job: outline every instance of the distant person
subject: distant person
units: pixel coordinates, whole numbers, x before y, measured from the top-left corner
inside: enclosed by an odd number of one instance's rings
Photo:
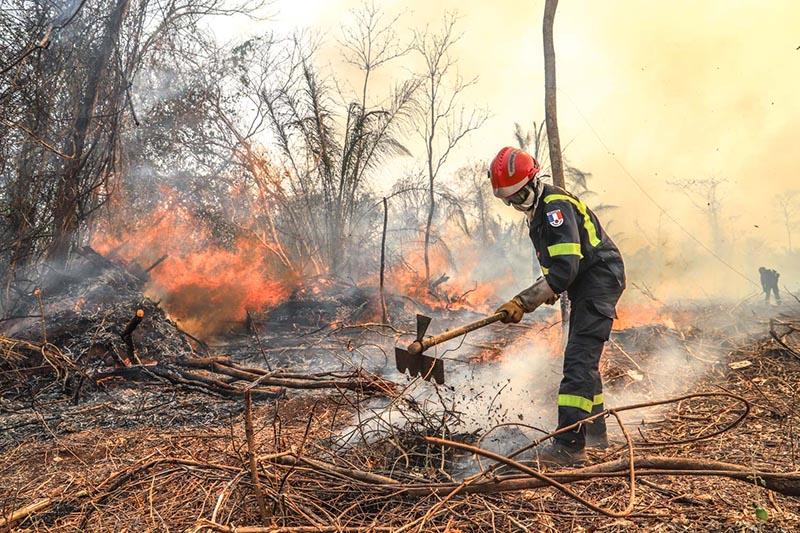
[[[763,266],[759,268],[760,278],[762,289],[765,295],[765,302],[768,304],[770,300],[770,291],[774,292],[776,303],[781,304],[781,298],[779,293],[778,282],[780,275],[775,269],[768,269]]]

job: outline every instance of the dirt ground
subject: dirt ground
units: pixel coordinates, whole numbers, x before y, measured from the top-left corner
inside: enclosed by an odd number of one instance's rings
[[[615,331],[602,366],[609,398],[627,399],[608,408],[685,395],[685,399],[653,408],[619,413],[634,444],[636,482],[632,500],[627,468],[577,481],[561,476],[565,470],[544,470],[572,490],[572,496],[551,486],[466,494],[453,467],[470,454],[437,445],[424,437],[438,437],[471,445],[480,445],[478,432],[458,433],[444,386],[437,407],[406,393],[415,382],[387,373],[399,387],[383,396],[356,390],[289,390],[271,399],[256,400],[249,411],[244,399],[231,399],[162,382],[114,379],[75,398],[55,380],[30,381],[35,390],[19,389],[25,371],[6,376],[0,402],[0,531],[450,531],[661,531],[800,532],[798,397],[800,369],[800,305],[769,309],[762,306],[707,304],[671,314],[671,323]],[[301,370],[314,364],[316,350],[350,355],[371,344],[389,347],[400,337],[370,327],[300,335],[294,345],[281,334],[284,361]],[[250,365],[279,357],[270,337],[262,333],[260,353],[247,338],[232,338],[210,350]],[[629,450],[612,416],[609,420],[616,445],[607,450],[591,449],[589,467],[627,460]],[[730,473],[697,472],[711,460],[746,469],[748,474],[732,480]],[[666,476],[638,461],[655,457],[684,461]],[[507,329],[504,337],[471,349],[497,351],[527,329]],[[655,397],[654,382],[667,379],[690,388]],[[660,368],[657,360],[667,344],[684,364]],[[765,488],[785,474],[794,496]],[[405,418],[385,425],[376,414]],[[481,479],[495,483],[504,480],[491,473]],[[4,357],[9,361],[16,349],[6,345]],[[508,474],[513,479],[533,479],[523,474]],[[592,511],[587,501],[607,512]]]

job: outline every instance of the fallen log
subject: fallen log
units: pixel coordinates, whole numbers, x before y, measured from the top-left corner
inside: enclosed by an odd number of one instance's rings
[[[741,466],[717,461],[659,456],[645,456],[635,458],[636,476],[709,476],[726,477],[751,484],[755,483],[769,490],[789,496],[800,496],[800,473],[794,472],[786,473],[751,470]],[[395,492],[400,491],[409,496],[421,497],[448,494],[463,484],[459,483],[430,483],[408,484],[375,473],[349,468],[344,468],[318,460],[296,457],[290,454],[277,457],[259,457],[260,461],[292,466],[300,464],[333,477],[345,478]],[[629,459],[621,459],[581,468],[564,471],[548,472],[547,476],[562,483],[571,483],[602,478],[629,477]],[[463,489],[463,493],[478,494],[488,494],[546,487],[550,484],[526,475],[511,475],[487,477],[486,481],[472,483]]]
[[[396,389],[396,384],[383,379],[376,375],[363,372],[339,373],[331,372],[311,374],[286,373],[279,370],[273,371],[268,371],[258,368],[241,366],[224,357],[211,357],[209,358],[195,358],[176,361],[176,365],[189,368],[201,369],[236,378],[243,381],[252,382],[258,381],[260,385],[300,389],[332,389],[355,390],[385,394],[393,393]]]
[[[121,377],[131,381],[153,379],[165,380],[174,385],[208,391],[229,398],[242,398],[249,389],[256,399],[273,398],[285,394],[285,389],[328,389],[357,391],[374,394],[393,395],[396,391],[396,384],[366,372],[304,374],[295,373],[267,372],[262,369],[245,367],[232,363],[225,357],[213,357],[180,360],[170,363],[131,365],[92,375],[95,383],[111,377]],[[204,375],[187,369],[204,370],[213,375]],[[240,387],[228,381],[244,383]],[[216,378],[213,374],[226,376],[227,378]]]
[[[758,471],[743,471],[738,469],[738,465],[700,460],[688,460],[694,468],[687,469],[669,468],[676,458],[652,456],[636,459],[636,477],[665,476],[709,476],[722,477],[745,482],[751,485],[757,482],[759,486],[771,491],[788,496],[800,496],[800,473],[782,473]],[[565,484],[602,478],[629,477],[627,460],[619,460],[565,472],[549,473],[548,477]],[[469,485],[462,492],[472,494],[490,494],[540,488],[548,486],[548,484],[527,476],[514,475],[498,477],[493,480]],[[405,485],[406,494],[413,496],[423,496],[447,494],[458,487],[457,483]],[[708,463],[714,463],[719,467],[737,467],[731,470],[707,468]],[[398,485],[391,485],[392,490],[398,490]]]
[[[179,387],[213,393],[226,398],[238,399],[243,397],[248,388],[242,387],[237,387],[219,380],[183,370],[167,364],[156,363],[156,364],[133,365],[117,368],[110,371],[96,373],[92,377],[96,384],[110,377],[119,377],[132,381],[163,380]],[[284,391],[279,388],[254,387],[250,389],[255,399],[272,399],[283,395]]]
[[[774,492],[789,496],[800,496],[800,472],[791,472],[785,473],[760,471],[734,464],[709,460],[659,456],[643,456],[634,458],[633,468],[638,476],[668,475],[675,476],[718,476],[757,485]],[[546,481],[528,476],[513,475],[497,477],[489,481],[466,484],[461,483],[429,484],[408,487],[408,494],[420,496],[434,494],[446,494],[460,487],[460,491],[466,493],[484,494],[522,490],[551,486]],[[630,460],[626,458],[563,472],[548,473],[547,477],[562,483],[570,483],[605,477],[627,477],[630,473]],[[480,454],[490,458],[493,454],[466,444],[425,436],[426,441]]]
[[[661,456],[643,456],[635,458],[634,466],[637,477],[664,476],[717,476],[758,485],[768,490],[788,496],[800,496],[800,472],[783,473],[754,470],[734,464],[709,460]],[[340,467],[317,460],[304,458],[300,459],[290,454],[286,454],[279,457],[260,457],[259,460],[291,466],[300,463],[309,468],[334,476],[371,484],[375,487],[395,492],[402,491],[406,496],[424,497],[432,495],[445,495],[460,487],[464,483],[430,483],[408,484],[370,472]],[[547,477],[565,484],[604,478],[629,477],[629,460],[625,458],[571,470],[548,472]],[[491,477],[486,480],[465,485],[461,492],[471,494],[490,494],[548,487],[548,483],[526,475],[513,474]]]
[[[53,498],[45,498],[35,502],[12,512],[0,518],[0,533],[7,533],[12,525],[29,516],[39,511],[49,508],[53,503]]]

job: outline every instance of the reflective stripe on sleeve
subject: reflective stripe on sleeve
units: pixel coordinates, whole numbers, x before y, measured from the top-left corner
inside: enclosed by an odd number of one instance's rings
[[[577,209],[584,217],[584,226],[587,232],[590,244],[594,247],[598,245],[601,242],[597,235],[597,230],[591,219],[586,206],[583,202],[576,199],[570,196],[561,194],[552,194],[545,196],[543,200],[546,204],[556,200],[561,200],[570,202],[575,205]]]
[[[563,394],[559,394],[557,404],[561,407],[573,407],[578,408],[588,413],[591,413],[593,401],[576,395]]]
[[[540,266],[541,270],[543,275],[547,275],[549,273],[549,269],[543,266]]]
[[[563,255],[576,255],[583,259],[579,243],[560,243],[554,245],[548,246],[548,252],[551,257]]]

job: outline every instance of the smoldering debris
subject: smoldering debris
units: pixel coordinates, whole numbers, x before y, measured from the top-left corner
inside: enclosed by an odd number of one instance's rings
[[[35,406],[42,403],[56,405],[51,418],[60,424],[70,418],[71,414],[104,402],[120,403],[139,402],[143,409],[172,403],[154,399],[160,393],[197,392],[223,398],[240,399],[247,392],[262,400],[282,397],[287,389],[357,391],[361,395],[393,394],[395,385],[358,368],[330,371],[291,371],[243,365],[214,351],[208,344],[180,329],[155,302],[142,295],[148,269],[113,264],[87,246],[66,271],[54,271],[41,278],[39,285],[17,303],[16,314],[3,321],[0,331],[0,399],[4,410],[14,414],[0,435],[0,446],[11,447],[23,442],[38,417]],[[109,427],[108,422],[100,420],[97,427]],[[64,427],[77,427],[73,422]]]
[[[758,523],[752,507],[735,503],[752,500],[770,516],[772,526],[789,530],[800,526],[796,458],[795,419],[794,385],[800,380],[800,361],[791,353],[800,349],[800,310],[772,325],[756,316],[749,325],[704,323],[702,313],[719,314],[719,307],[688,312],[686,320],[615,331],[602,368],[609,398],[608,426],[616,427],[615,411],[622,415],[615,438],[632,444],[590,450],[590,466],[565,471],[535,468],[536,476],[515,466],[498,473],[492,453],[506,457],[551,429],[559,367],[558,346],[543,341],[542,325],[504,328],[466,340],[457,351],[444,352],[452,380],[443,387],[380,370],[392,365],[383,352],[405,338],[403,330],[376,325],[339,324],[316,331],[309,328],[295,334],[260,325],[261,352],[254,338],[242,333],[225,343],[202,347],[172,326],[189,353],[173,360],[161,353],[158,361],[192,361],[185,369],[255,393],[268,378],[299,379],[313,373],[312,351],[320,358],[333,357],[356,374],[330,376],[330,389],[291,389],[270,398],[254,396],[246,409],[247,393],[234,398],[156,381],[121,384],[83,392],[73,404],[50,373],[37,392],[3,387],[0,421],[3,435],[0,493],[6,494],[2,526],[22,531],[140,527],[224,531],[395,531],[401,529],[483,531],[494,528],[565,529],[577,521],[588,530],[604,527],[608,515],[624,516],[627,530],[646,531],[665,521],[679,528],[688,508],[703,515],[703,527],[723,529],[733,522],[745,528]],[[697,364],[689,392],[679,399],[671,398],[656,374],[675,374],[693,359]],[[295,377],[277,372],[273,340],[282,348],[302,346]],[[2,362],[22,370],[21,362],[41,348],[36,317],[31,320],[31,336],[20,359],[19,343]],[[126,345],[119,334],[133,317],[128,309],[111,320],[108,339],[123,356]],[[626,401],[645,397],[664,400],[655,414],[626,410]],[[83,371],[108,370],[104,357],[83,355],[78,363],[96,362]],[[679,354],[679,367],[661,367],[669,350]],[[132,335],[139,354],[146,353],[137,335],[147,323],[148,314]],[[85,326],[84,335],[98,331],[97,319]],[[727,363],[748,359],[752,364],[735,368]],[[65,299],[60,312],[75,308]],[[282,354],[288,364],[294,350]],[[633,474],[636,497],[629,490]]]

